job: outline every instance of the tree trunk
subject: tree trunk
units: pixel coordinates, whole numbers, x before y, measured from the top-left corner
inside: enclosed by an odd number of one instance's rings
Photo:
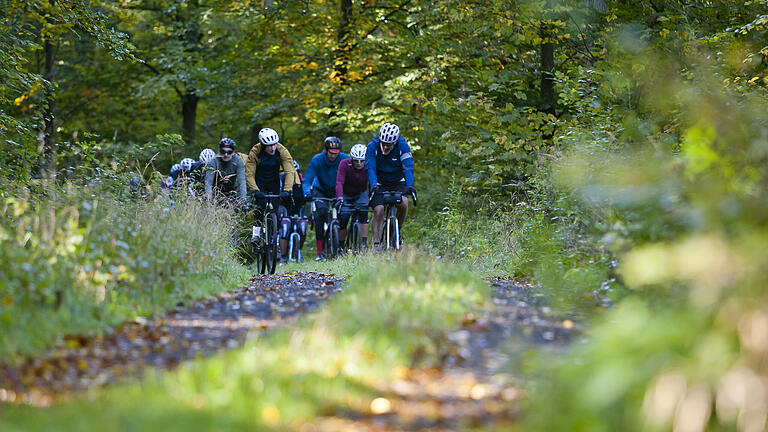
[[[200,99],[195,93],[185,93],[181,97],[183,122],[182,127],[182,135],[185,142],[188,146],[194,144],[196,129],[196,111],[199,99]]]
[[[544,21],[540,22],[540,35],[543,40],[541,46],[541,73],[540,96],[540,110],[550,114],[554,114],[556,104],[554,86],[554,45],[552,41],[553,36],[549,28],[550,24]]]
[[[344,123],[343,119],[339,117],[339,111],[344,105],[344,99],[343,95],[348,85],[349,53],[350,47],[349,40],[349,36],[351,28],[351,18],[353,10],[353,0],[340,0],[340,18],[337,33],[337,46],[333,56],[334,66],[333,79],[337,84],[335,89],[331,95],[331,111],[329,115],[330,129],[328,134],[338,136],[344,132]]]

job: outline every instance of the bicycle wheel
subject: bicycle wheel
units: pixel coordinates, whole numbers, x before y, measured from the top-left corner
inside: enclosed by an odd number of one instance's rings
[[[267,215],[267,225],[265,235],[266,250],[265,259],[266,268],[265,273],[268,272],[274,274],[277,262],[278,244],[278,231],[277,218],[275,213],[271,212]]]
[[[300,238],[299,234],[294,232],[290,235],[290,239],[289,248],[290,249],[289,260],[299,262],[301,261]]]
[[[348,233],[347,243],[349,251],[359,252],[361,248],[360,241],[359,229],[359,225],[356,220],[350,229]]]
[[[329,229],[329,257],[333,258],[337,257],[340,253],[339,236],[339,226],[338,222],[333,220]]]
[[[392,243],[395,250],[401,250],[400,240],[399,225],[397,218],[393,216],[390,220],[390,225],[391,223],[392,228],[390,232],[391,238],[391,245]]]

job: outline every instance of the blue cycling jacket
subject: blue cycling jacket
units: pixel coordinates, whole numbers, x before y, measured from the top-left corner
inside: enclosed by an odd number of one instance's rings
[[[388,155],[384,155],[381,151],[379,138],[377,137],[370,141],[367,147],[366,156],[366,168],[368,173],[369,185],[372,187],[380,183],[394,184],[400,182],[403,178],[407,187],[414,187],[414,165],[411,150],[406,140],[401,136],[397,140],[393,149]]]
[[[306,170],[304,177],[304,181],[302,184],[304,194],[309,195],[314,188],[326,196],[335,197],[336,178],[339,164],[342,160],[350,158],[347,153],[339,153],[339,156],[333,162],[329,162],[323,150],[312,158]]]

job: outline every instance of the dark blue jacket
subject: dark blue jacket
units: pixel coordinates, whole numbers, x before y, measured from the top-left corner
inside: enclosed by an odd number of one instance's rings
[[[375,138],[368,144],[366,154],[366,165],[369,181],[369,185],[372,187],[379,183],[395,184],[399,182],[404,178],[407,187],[414,187],[414,165],[411,150],[405,139],[401,135],[398,139],[393,149],[388,155],[384,155],[381,151],[379,137]]]
[[[309,195],[314,188],[326,196],[335,197],[336,178],[339,164],[342,160],[350,158],[347,153],[339,153],[339,156],[333,162],[329,162],[323,150],[312,158],[306,170],[302,185],[304,194]]]

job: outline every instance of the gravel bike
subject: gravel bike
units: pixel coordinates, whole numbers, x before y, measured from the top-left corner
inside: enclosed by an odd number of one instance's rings
[[[338,218],[338,212],[336,207],[336,203],[342,200],[338,198],[330,198],[314,197],[312,207],[314,212],[316,208],[314,202],[319,201],[325,201],[329,204],[327,208],[328,214],[322,232],[323,250],[326,251],[326,255],[329,259],[334,258],[340,255],[341,249],[339,239],[339,232],[340,224]]]
[[[258,271],[263,274],[267,273],[274,274],[278,258],[279,248],[279,237],[278,214],[280,195],[265,194],[266,203],[261,220],[254,219],[252,231],[252,246]],[[261,227],[261,236],[256,237],[257,227]],[[252,200],[255,206],[257,200],[254,196]]]
[[[383,191],[378,193],[382,193],[384,208],[384,218],[380,243],[384,249],[389,249],[400,250],[402,246],[401,241],[401,236],[399,224],[397,217],[396,207],[401,201],[403,193],[398,191]],[[416,196],[411,192],[414,206],[416,205]]]

